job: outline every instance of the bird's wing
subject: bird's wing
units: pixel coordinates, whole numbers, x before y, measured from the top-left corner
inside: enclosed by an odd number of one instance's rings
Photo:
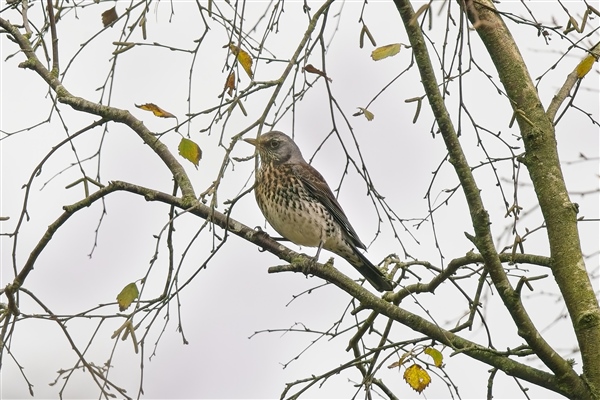
[[[349,241],[357,247],[366,250],[366,246],[362,243],[354,229],[351,225],[340,205],[336,199],[328,185],[320,173],[309,164],[296,164],[290,165],[294,174],[303,184],[309,193],[313,196],[326,207],[333,217],[335,221],[339,223],[342,228],[343,232],[347,233]]]

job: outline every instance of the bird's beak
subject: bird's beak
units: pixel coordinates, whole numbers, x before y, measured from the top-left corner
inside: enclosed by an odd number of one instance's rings
[[[242,139],[246,142],[256,147],[257,145],[257,139],[249,138],[244,138],[246,139]]]

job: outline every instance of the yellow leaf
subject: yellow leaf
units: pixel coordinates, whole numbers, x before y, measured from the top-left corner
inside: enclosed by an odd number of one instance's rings
[[[229,47],[231,51],[236,57],[238,61],[248,75],[251,79],[253,78],[252,67],[252,63],[253,63],[252,59],[248,53],[233,44],[230,44]]]
[[[353,115],[355,115],[356,116],[362,114],[364,114],[365,118],[369,121],[372,121],[374,118],[374,114],[367,109],[366,108],[358,107],[357,108],[361,111]]]
[[[588,54],[578,65],[576,69],[577,77],[580,79],[586,76],[588,72],[592,69],[594,62],[598,60],[593,56],[594,55]]]
[[[389,57],[393,56],[399,53],[401,48],[401,43],[396,43],[376,48],[372,53],[371,56],[374,61],[377,61]]]
[[[137,297],[138,297],[139,293],[137,286],[134,281],[123,288],[121,292],[117,296],[117,301],[119,305],[119,310],[122,311],[126,310]]]
[[[151,111],[155,116],[165,118],[177,118],[172,114],[164,110],[156,105],[152,103],[147,103],[145,104],[139,105],[135,104],[136,107],[142,109],[142,110]]]
[[[195,142],[191,140],[186,138],[182,138],[178,147],[179,153],[182,157],[188,160],[194,164],[197,168],[200,160],[202,156],[202,152],[199,146]]]
[[[441,352],[434,348],[430,347],[429,347],[424,350],[424,353],[430,356],[433,360],[436,367],[441,367],[443,360],[443,356]]]
[[[423,368],[416,364],[415,364],[406,369],[404,374],[404,378],[408,385],[420,394],[428,385],[432,381],[429,375]]]

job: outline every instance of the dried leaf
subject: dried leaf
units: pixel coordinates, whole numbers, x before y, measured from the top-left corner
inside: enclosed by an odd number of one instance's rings
[[[374,61],[377,61],[389,57],[393,56],[399,53],[401,48],[401,43],[394,43],[396,44],[391,44],[377,48],[372,52],[371,56]]]
[[[251,79],[253,78],[252,65],[253,62],[252,59],[248,53],[237,46],[231,43],[229,47],[231,51],[236,57],[238,61],[243,68]]]
[[[235,73],[233,70],[229,75],[226,82],[224,89],[225,90],[227,90],[228,95],[231,97],[235,88]]]
[[[586,76],[588,72],[592,69],[593,65],[597,60],[592,54],[588,54],[578,65],[576,69],[577,77],[580,79]]]
[[[137,297],[138,297],[139,293],[137,286],[134,281],[124,287],[120,293],[118,294],[116,298],[119,305],[119,310],[122,311],[126,310]]]
[[[431,381],[429,374],[421,366],[414,364],[406,369],[403,376],[405,380],[411,388],[420,393],[428,386]]]
[[[302,68],[302,70],[307,72],[319,75],[325,78],[330,82],[332,82],[332,79],[327,76],[324,72],[318,69],[311,64],[307,64],[306,66]]]
[[[193,163],[197,168],[200,160],[202,156],[202,152],[199,146],[195,142],[191,140],[186,138],[182,138],[178,147],[179,153],[182,157]]]
[[[410,354],[411,353],[407,352],[403,354],[403,355],[399,360],[389,365],[388,368],[390,369],[394,368],[399,367],[402,365],[403,365],[407,358]]]
[[[175,115],[171,114],[171,113],[164,110],[158,106],[152,103],[145,103],[147,104],[138,105],[134,105],[138,108],[143,109],[141,110],[151,111],[155,116],[165,118],[176,118]]]
[[[118,16],[116,11],[116,7],[112,7],[112,8],[105,11],[101,14],[102,22],[104,27],[110,26],[113,23],[118,19]]]
[[[441,352],[434,348],[430,347],[429,347],[424,350],[424,353],[430,356],[433,360],[434,361],[434,365],[439,368],[442,365],[443,361],[443,356]]]

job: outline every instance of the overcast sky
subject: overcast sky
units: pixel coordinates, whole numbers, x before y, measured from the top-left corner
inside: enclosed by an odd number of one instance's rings
[[[351,298],[332,286],[304,293],[324,282],[297,274],[267,274],[267,268],[282,261],[231,235],[226,245],[180,294],[181,310],[173,300],[168,314],[170,319],[161,337],[164,312],[155,323],[146,341],[143,386],[146,398],[278,398],[286,383],[329,371],[352,357],[344,351],[351,334],[319,340],[304,353],[317,334],[282,331],[292,327],[326,331],[340,317]],[[25,286],[60,316],[112,302],[126,284],[144,277],[156,246],[156,237],[168,221],[168,207],[128,194],[113,194],[106,199],[106,212],[94,244],[103,205],[99,202],[81,212],[61,228],[39,259]],[[441,137],[431,138],[431,109],[424,103],[418,122],[412,123],[416,104],[404,101],[424,94],[414,68],[396,82],[368,108],[376,115],[370,123],[363,116],[350,118],[364,161],[378,190],[403,220],[427,216],[426,190],[445,153]],[[362,241],[369,244],[368,257],[376,263],[392,252],[404,256],[399,240],[411,256],[440,265],[473,249],[463,233],[471,231],[461,191],[435,215],[444,261],[436,248],[429,223],[417,229],[413,220],[395,241],[389,224],[384,224],[376,241],[377,219],[363,182],[351,167],[338,198]],[[188,110],[189,53],[139,46],[119,56],[111,105],[129,110],[156,133],[173,128],[174,120],[157,118],[133,105],[154,102],[183,120]],[[327,55],[327,74],[332,78],[331,91],[346,115],[352,116],[410,63],[410,50],[403,49],[398,56],[375,63],[369,56],[374,47],[358,48],[360,1],[334,4],[325,37],[333,40]],[[121,125],[111,124],[105,137],[99,127],[74,142],[80,159],[90,157],[104,140],[100,171],[102,181],[122,180],[171,193],[171,173],[136,135]],[[0,215],[12,218],[2,224],[1,233],[13,231],[22,207],[24,185],[37,164],[66,134],[56,113],[51,122],[0,141],[1,191]],[[79,168],[64,169],[77,160],[67,145],[46,163],[34,182],[28,204],[29,221],[22,226],[16,258],[19,269],[48,226],[60,215],[63,206],[82,199],[82,187],[64,188],[82,175]],[[51,387],[59,369],[71,368],[77,359],[56,323],[27,319],[17,324],[10,350],[34,386],[35,398],[56,398],[62,381]],[[32,72],[17,68],[22,59],[13,42],[1,35],[1,130],[10,133],[46,119],[51,105],[44,82]],[[598,188],[598,129],[585,114],[571,110],[556,129],[569,190],[580,192]],[[534,78],[548,72],[538,88],[546,107],[582,53],[574,52],[549,72],[569,44],[554,35],[548,44],[529,27],[515,26],[515,35]],[[122,24],[101,32],[71,63],[63,83],[74,95],[97,101],[111,66],[111,55]],[[311,158],[332,127],[324,80],[320,78],[295,109],[277,123],[277,129],[294,135],[306,159]],[[192,113],[217,105],[227,74],[223,67],[228,37],[221,25],[209,19],[209,28],[193,73]],[[171,4],[164,2],[150,5],[147,42],[192,49],[204,29],[195,3],[173,2],[174,15],[169,23]],[[477,121],[512,143],[518,143],[508,104],[479,72],[465,77],[463,97]],[[140,364],[130,340],[122,342],[109,338],[123,319],[109,318],[102,324],[86,356],[99,366],[106,361],[115,347],[111,377],[135,397],[139,386]],[[101,29],[100,14],[116,3],[102,2],[65,14],[58,26],[63,71],[76,52]],[[211,120],[201,116],[180,129],[203,147],[203,158],[198,169],[182,159],[199,195],[214,181],[225,154],[219,146],[222,122],[209,134],[201,132]],[[444,350],[446,370],[464,398],[484,398],[488,367]],[[302,13],[302,2],[286,2],[277,33],[266,46],[280,59],[289,59],[304,31],[308,20]],[[370,1],[364,18],[379,45],[409,42],[392,2]],[[466,310],[450,288],[442,287],[436,294],[402,306],[422,314],[426,308],[441,325],[458,319]],[[544,328],[564,310],[555,297],[555,285],[547,278],[527,300],[534,320]],[[343,175],[346,159],[337,140],[329,140],[311,162],[336,189]],[[507,244],[503,206],[489,169],[476,172],[488,208],[495,215],[493,231],[500,248]],[[237,162],[227,172],[218,192],[218,209],[252,184],[254,162]],[[499,348],[519,344],[493,291],[489,292],[487,321]],[[361,381],[357,371],[331,377],[322,387],[310,389],[306,398],[350,398],[356,391],[351,382]],[[260,93],[244,104],[248,117],[235,108],[223,132],[223,144],[262,114],[267,96]],[[3,361],[1,398],[29,398],[27,385],[12,357],[5,354]],[[186,255],[180,277],[182,282],[194,274],[213,248],[212,231],[204,230]],[[237,203],[231,216],[250,227],[261,226],[271,233],[250,193]],[[578,93],[577,103],[599,121],[597,65]],[[204,221],[185,215],[176,221],[176,263]],[[76,371],[63,394],[67,398],[97,398],[99,392],[86,373]],[[144,292],[149,300],[162,291],[167,262],[164,241]],[[567,357],[575,344],[567,321],[551,326],[544,334]],[[97,325],[97,320],[73,320],[67,324],[79,349],[85,348]],[[402,398],[420,398],[404,382],[399,370],[383,368],[380,377]],[[520,188],[521,203],[532,215],[524,215],[522,228],[537,228],[542,221],[528,186]],[[458,182],[446,163],[434,185],[432,200],[441,201]],[[473,130],[463,114],[462,142],[474,165],[483,157]],[[12,282],[12,240],[1,236],[1,285]],[[591,222],[580,224],[585,255],[598,252],[598,224]],[[554,2],[529,2],[539,21],[550,24],[554,14],[567,21]],[[498,375],[494,398],[523,398],[513,379]],[[59,105],[71,134],[96,119]],[[598,219],[598,193],[574,197],[583,216]],[[256,81],[276,80],[285,64],[258,62]],[[246,27],[252,26],[270,3],[251,1],[246,4]],[[476,36],[471,34],[471,49],[487,73],[497,77]],[[449,390],[442,379],[436,376],[425,393],[426,398],[448,398]],[[528,241],[526,251],[547,255],[543,233]],[[161,138],[176,155],[180,136],[171,131]],[[238,157],[252,156],[253,147],[240,141],[231,155]],[[21,309],[26,314],[42,313],[41,309],[23,295]],[[436,17],[431,38],[441,44],[443,17]],[[501,4],[504,9],[526,17],[526,10],[517,2]],[[339,113],[335,119],[344,140],[350,143],[351,135]],[[334,265],[354,279],[359,275],[341,258]],[[456,123],[458,90],[455,85],[448,101]],[[41,5],[33,2],[29,17],[40,26]],[[414,332],[397,326],[395,340],[409,339]],[[87,173],[95,178],[98,161],[84,163]],[[483,330],[472,331],[470,339],[486,343]],[[534,399],[554,396],[529,386]],[[598,269],[598,254],[588,260],[588,269]],[[18,21],[16,12],[2,11],[2,18]],[[177,331],[178,311],[188,346]],[[320,68],[321,58],[316,52],[308,61]],[[248,84],[250,79],[240,70],[240,88]],[[509,154],[491,143],[498,158]],[[121,15],[129,3],[118,3],[117,12]],[[579,163],[580,154],[597,161]],[[510,180],[510,169],[504,169],[501,176]],[[356,146],[348,145],[352,156],[357,157]],[[535,276],[546,272],[542,269],[529,271]],[[130,40],[143,42],[139,32]],[[315,11],[322,3],[309,3]],[[524,168],[521,181],[528,182]]]

